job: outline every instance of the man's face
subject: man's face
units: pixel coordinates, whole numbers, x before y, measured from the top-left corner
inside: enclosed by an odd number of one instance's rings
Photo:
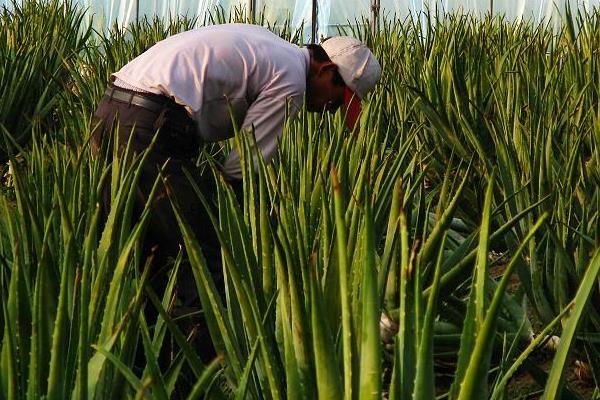
[[[337,72],[337,66],[331,62],[321,63],[315,74],[314,74],[307,80],[306,103],[307,110],[313,112],[321,112],[325,110],[333,113],[344,104],[344,93],[345,85],[336,83],[334,78]]]

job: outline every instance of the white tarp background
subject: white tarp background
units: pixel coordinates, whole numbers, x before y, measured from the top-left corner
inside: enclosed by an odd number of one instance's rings
[[[529,20],[535,22],[547,21],[563,13],[568,3],[573,10],[591,10],[600,5],[600,0],[384,0],[380,0],[380,16],[396,16],[401,18],[411,14],[416,15],[426,10],[442,12],[462,11],[481,15],[490,11],[492,5],[494,14],[500,14],[511,20]],[[201,24],[204,20],[205,16],[219,5],[227,11],[235,7],[246,7],[250,0],[68,0],[78,3],[88,10],[89,18],[93,18],[95,28],[103,29],[117,21],[122,27],[139,17],[157,15],[164,18],[176,15],[198,16]],[[358,20],[371,17],[371,0],[318,0],[318,36],[335,35],[337,26],[343,26]],[[254,0],[257,12],[264,10],[267,20],[273,22],[281,22],[287,19],[291,20],[292,27],[297,28],[304,24],[305,40],[310,38],[312,14],[312,0]],[[12,0],[0,0],[0,5],[10,6]]]

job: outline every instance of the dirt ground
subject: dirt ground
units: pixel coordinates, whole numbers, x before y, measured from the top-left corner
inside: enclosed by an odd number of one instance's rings
[[[569,389],[577,395],[584,399],[591,399],[595,400],[600,399],[600,397],[593,397],[596,386],[588,364],[571,357],[567,364],[566,379],[566,383]],[[534,376],[530,373],[526,367],[522,367],[513,378],[508,385],[507,390],[509,399],[531,400],[541,398],[544,387],[537,382]],[[540,349],[532,354],[528,362],[532,369],[536,367],[547,374],[550,370],[554,356],[554,352],[548,349]],[[498,279],[504,272],[506,265],[501,263],[491,267],[490,272],[491,276]],[[534,328],[538,327],[542,325],[535,314],[533,307],[530,306],[528,310],[528,316]],[[521,284],[516,273],[514,273],[510,280],[507,291],[512,292]]]

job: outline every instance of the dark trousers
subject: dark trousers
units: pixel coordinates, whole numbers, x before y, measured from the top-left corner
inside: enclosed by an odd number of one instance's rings
[[[163,173],[172,195],[176,197],[184,217],[190,225],[200,244],[216,284],[221,290],[223,283],[219,243],[210,220],[184,171],[189,171],[205,197],[210,200],[215,192],[212,176],[201,176],[192,160],[198,153],[198,142],[194,123],[183,107],[164,96],[149,94],[140,95],[150,101],[149,108],[123,98],[129,93],[139,100],[139,93],[117,88],[118,97],[107,92],[96,110],[94,123],[95,129],[92,136],[92,148],[97,153],[104,142],[110,140],[110,134],[121,156],[129,144],[129,152],[139,154],[148,148],[158,129],[158,138],[142,170],[135,201],[134,219],[140,216],[156,179],[160,168],[166,163]],[[145,256],[154,255],[153,269],[150,283],[160,297],[167,282],[169,260],[175,257],[184,246],[182,236],[164,185],[160,182],[151,207],[151,214],[143,244]],[[188,263],[184,263],[180,268],[177,286],[178,296],[182,305],[193,309],[199,306],[194,279]],[[106,215],[110,206],[110,188],[105,187],[103,205]]]

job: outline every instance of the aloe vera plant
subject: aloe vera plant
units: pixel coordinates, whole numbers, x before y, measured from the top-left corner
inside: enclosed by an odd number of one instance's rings
[[[0,290],[2,338],[0,344],[0,396],[7,398],[151,398],[362,398],[429,399],[511,398],[511,380],[551,332],[562,337],[552,365],[540,382],[545,398],[579,397],[567,378],[571,357],[588,362],[598,386],[598,269],[600,184],[597,99],[599,13],[565,15],[561,30],[553,32],[550,26],[513,23],[501,18],[435,14],[382,21],[377,31],[360,20],[347,31],[369,44],[383,66],[382,84],[364,101],[359,129],[351,133],[344,129],[343,116],[302,113],[286,125],[275,164],[252,161],[253,132],[237,132],[233,141],[208,147],[199,156],[197,165],[213,177],[218,191],[212,200],[197,188],[198,200],[208,210],[221,242],[225,296],[221,296],[197,241],[184,219],[178,219],[186,245],[171,270],[164,292],[157,293],[148,284],[151,260],[142,259],[140,246],[150,209],[135,217],[131,201],[144,155],[118,157],[108,145],[98,157],[91,154],[88,143],[93,111],[111,72],[161,38],[200,25],[198,19],[142,20],[127,29],[92,33],[77,7],[52,1],[26,3],[2,14],[0,26],[2,63],[12,74],[2,74],[2,87],[15,89],[1,103],[0,130],[10,162],[10,182],[0,195]],[[190,262],[205,321],[218,357],[206,365],[172,312],[178,267]],[[216,161],[234,145],[240,149],[244,180],[243,197],[237,197],[220,174]],[[250,22],[268,25],[289,41],[303,37],[287,23],[271,23],[260,15]],[[215,10],[207,24],[248,19],[244,10]],[[39,44],[20,38],[26,26],[37,35],[46,28],[69,35],[46,35]],[[455,366],[451,386],[439,375],[439,361]],[[389,338],[379,330],[382,314],[398,326]],[[102,211],[97,204],[106,187],[111,197],[110,209]],[[489,256],[502,252],[501,266]],[[168,346],[172,355],[166,364],[162,356]],[[157,316],[150,321],[145,310],[152,308]],[[178,214],[176,193],[171,200]],[[53,50],[42,58],[41,48]]]

